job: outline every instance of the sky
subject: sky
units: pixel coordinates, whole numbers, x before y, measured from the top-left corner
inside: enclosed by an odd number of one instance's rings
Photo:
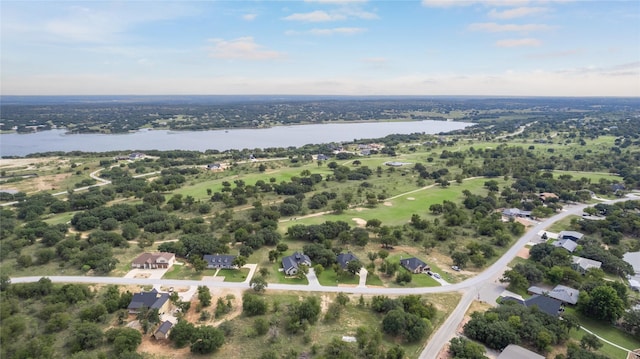
[[[576,96],[640,96],[640,1],[540,0],[405,0],[383,1],[372,0],[220,1],[12,1],[0,0],[0,95],[129,95],[194,94],[383,95]]]

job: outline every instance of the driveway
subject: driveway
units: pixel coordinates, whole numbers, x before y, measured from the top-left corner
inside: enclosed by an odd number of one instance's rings
[[[161,279],[168,270],[169,268],[164,269],[133,269],[126,274],[123,278],[135,278],[156,279]]]

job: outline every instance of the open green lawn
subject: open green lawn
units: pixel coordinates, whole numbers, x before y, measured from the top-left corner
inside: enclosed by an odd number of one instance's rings
[[[239,269],[220,269],[216,276],[217,277],[224,277],[224,282],[241,282],[245,281],[251,269],[245,268],[241,268]]]
[[[335,286],[339,284],[356,285],[359,283],[359,276],[357,275],[344,274],[339,276],[331,267],[322,271],[319,277],[318,275],[318,280],[321,285],[328,286]]]
[[[598,183],[602,179],[619,182],[623,181],[622,177],[614,174],[606,173],[587,172],[581,171],[568,171],[554,170],[553,172],[555,179],[561,175],[571,175],[574,180],[579,179],[583,177],[589,179],[591,183]]]
[[[640,341],[628,334],[610,324],[601,322],[587,317],[578,312],[575,307],[567,307],[565,311],[577,316],[582,327],[586,328],[594,333],[598,336],[629,350],[634,350],[640,348]],[[603,342],[604,347],[600,350],[613,358],[626,358],[621,350],[607,344]],[[579,333],[573,333],[576,331],[572,331],[571,336],[577,339],[581,338],[584,333],[581,329]]]
[[[577,219],[581,218],[580,216],[572,215],[568,216],[561,220],[554,223],[546,229],[550,232],[554,233],[558,233],[562,231],[569,230],[571,230],[571,222],[573,219]]]
[[[373,208],[360,207],[347,210],[340,214],[330,214],[322,216],[305,217],[303,218],[299,217],[294,221],[290,221],[280,222],[284,232],[290,225],[301,224],[307,225],[324,223],[326,221],[336,221],[341,220],[349,223],[353,223],[353,218],[360,218],[366,220],[374,219],[374,218],[382,220],[383,225],[402,225],[408,222],[411,218],[412,214],[418,214],[424,217],[429,215],[428,209],[431,204],[439,204],[446,200],[455,202],[459,202],[464,198],[462,192],[466,189],[473,193],[486,195],[486,191],[483,187],[487,179],[483,178],[465,180],[462,184],[452,183],[448,188],[442,188],[438,186],[422,189],[418,189],[414,192],[402,195],[392,199],[388,199]],[[502,188],[510,181],[505,181],[501,179],[496,179]]]
[[[596,352],[607,356],[612,359],[627,359],[627,352],[611,345],[605,342],[602,342],[603,346],[599,349]],[[576,340],[579,344],[580,339],[587,333],[583,330],[571,330],[570,335],[571,338]]]
[[[216,269],[206,269],[201,272],[195,271],[191,266],[181,265],[175,265],[167,271],[163,277],[163,279],[174,279],[197,280],[201,280],[203,276],[214,276]]]

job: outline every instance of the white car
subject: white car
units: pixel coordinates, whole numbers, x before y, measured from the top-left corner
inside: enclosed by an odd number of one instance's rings
[[[437,273],[433,273],[433,277],[437,279],[441,279],[441,276]]]

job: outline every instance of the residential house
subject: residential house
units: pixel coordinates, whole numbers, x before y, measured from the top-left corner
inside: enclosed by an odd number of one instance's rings
[[[544,312],[548,314],[553,316],[557,316],[564,310],[562,306],[562,302],[556,299],[543,295],[535,295],[528,299],[524,301],[518,294],[513,296],[501,296],[500,301],[501,304],[513,303],[519,305],[523,305],[527,307],[537,307],[539,311]]]
[[[502,213],[504,216],[513,218],[518,217],[522,218],[531,216],[531,211],[527,211],[521,210],[517,208],[510,208],[502,211]]]
[[[169,268],[174,264],[175,260],[175,254],[167,252],[163,252],[149,253],[147,252],[140,255],[132,261],[132,268],[147,269],[155,269],[160,268],[164,269]]]
[[[163,314],[168,312],[170,302],[168,293],[159,293],[157,290],[153,289],[148,292],[142,292],[134,294],[130,303],[127,309],[130,314],[135,314],[139,313],[142,308],[154,309],[158,309],[159,314]]]
[[[207,167],[208,170],[220,170],[221,168],[221,164],[219,163],[211,163],[213,164],[208,164]]]
[[[561,231],[558,236],[559,239],[569,239],[576,242],[582,239],[584,235],[582,233],[574,231]]]
[[[338,264],[339,264],[342,269],[346,269],[349,262],[356,260],[358,260],[358,258],[350,252],[348,253],[344,253],[338,254],[336,259]]]
[[[564,303],[574,305],[577,303],[579,295],[579,290],[574,289],[563,285],[558,285],[550,291],[539,287],[533,286],[528,288],[528,292],[534,294],[543,295],[559,300]]]
[[[322,154],[318,154],[317,156],[317,160],[329,160],[330,158],[326,155]]]
[[[311,262],[310,258],[306,255],[302,253],[298,252],[294,252],[292,255],[282,258],[282,264],[284,273],[289,276],[293,276],[297,274],[299,269],[299,265],[311,266]]]
[[[544,312],[552,316],[556,317],[563,311],[562,304],[560,300],[543,295],[535,295],[523,302],[526,307],[531,307],[536,306],[540,312]]]
[[[617,194],[620,191],[624,191],[626,188],[624,184],[620,183],[616,183],[616,184],[611,185],[611,188],[613,192]]]
[[[169,335],[169,333],[173,325],[173,323],[167,320],[163,322],[155,332],[153,335],[157,340],[164,339],[168,339]]]
[[[544,202],[548,201],[549,200],[556,199],[560,198],[555,193],[547,192],[543,192],[539,194],[539,199]]]
[[[628,263],[633,267],[634,271],[634,275],[627,277],[629,280],[629,285],[632,290],[636,291],[640,291],[640,251],[638,252],[628,252],[623,255],[623,260]]]
[[[422,273],[431,269],[429,265],[417,258],[413,257],[409,258],[400,260],[400,265],[407,269],[408,270],[413,273]]]
[[[582,274],[585,274],[587,270],[591,269],[592,268],[597,268],[597,269],[601,268],[602,263],[598,261],[581,257],[576,256],[572,256],[572,268]]]
[[[552,245],[559,248],[563,248],[570,252],[574,252],[578,245],[575,241],[574,241],[570,239],[561,239],[563,240],[559,240],[552,242]]]
[[[389,162],[384,162],[385,165],[393,167],[400,167],[404,165],[405,165],[405,163],[397,161],[387,161]]]
[[[135,152],[129,155],[129,159],[132,160],[141,159],[145,157],[145,153]]]
[[[203,259],[207,264],[207,268],[226,269],[232,269],[237,267],[233,263],[236,257],[235,255],[222,255],[217,254],[213,255],[203,255]]]
[[[510,344],[505,348],[504,348],[497,358],[500,359],[545,359],[545,357],[522,347],[514,344]]]

